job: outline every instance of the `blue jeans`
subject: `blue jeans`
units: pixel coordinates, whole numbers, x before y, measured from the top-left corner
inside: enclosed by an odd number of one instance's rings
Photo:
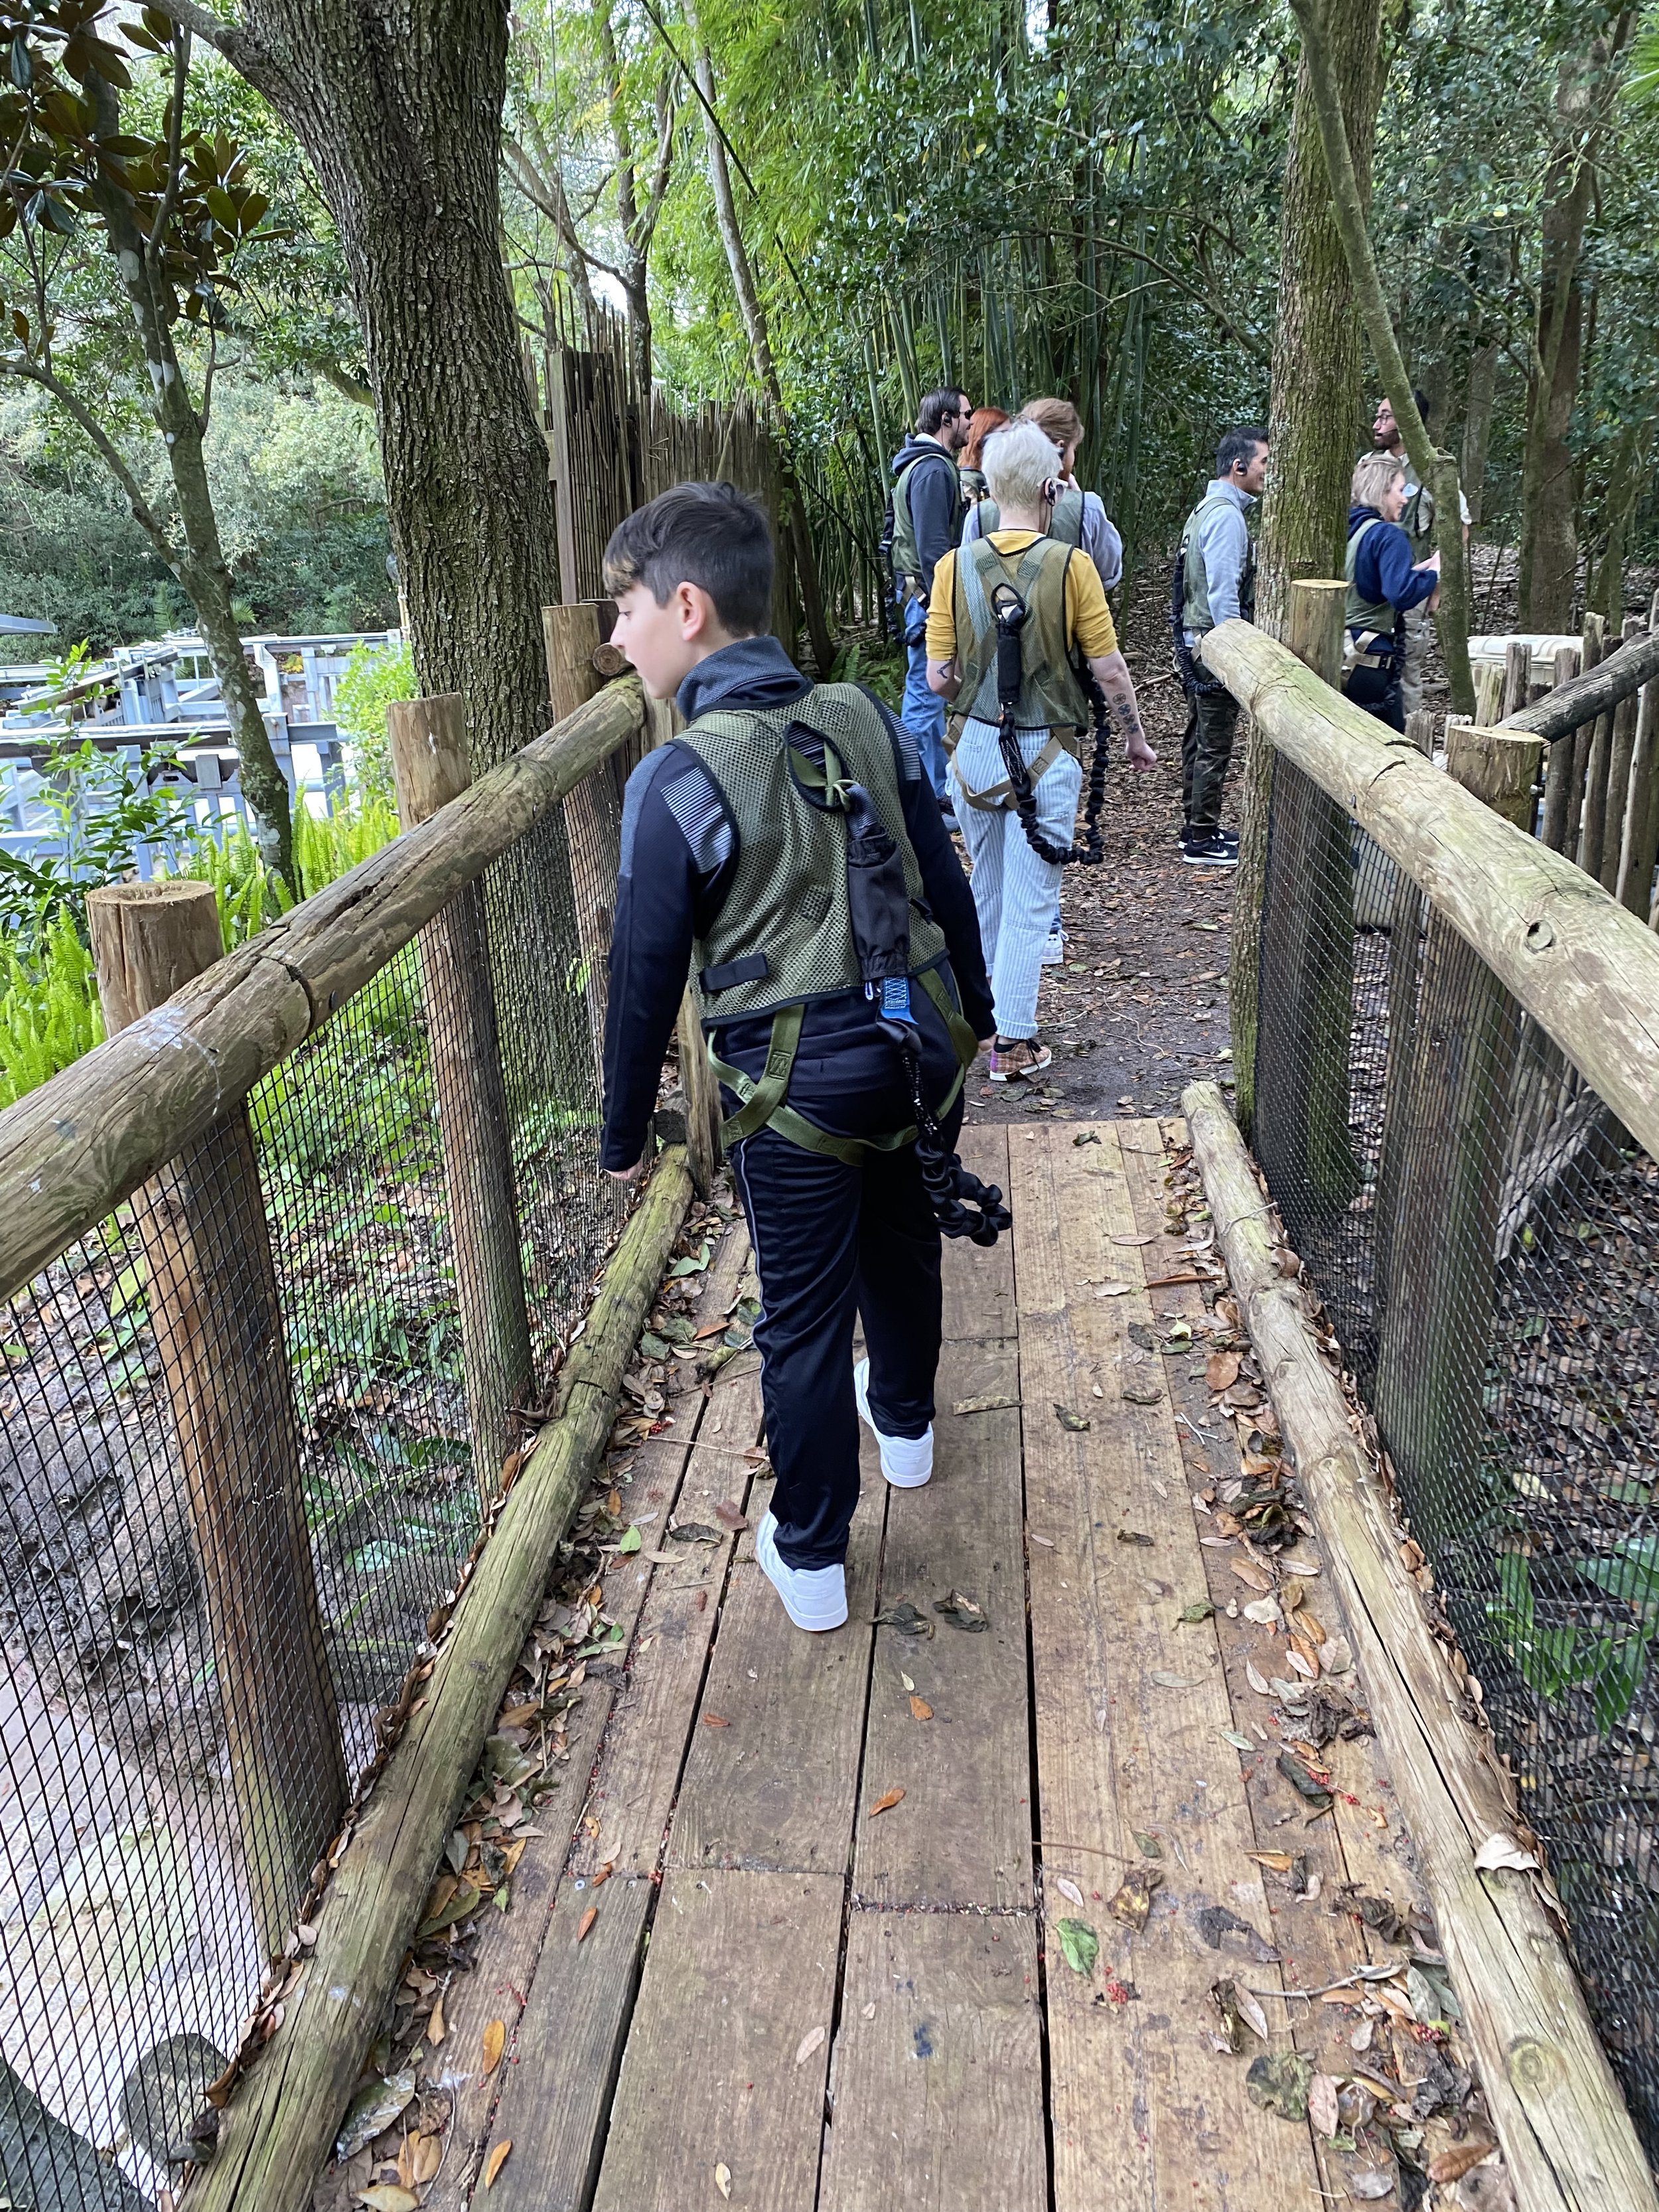
[[[927,605],[920,597],[910,599],[900,611],[907,653],[907,665],[900,720],[915,738],[936,797],[944,799],[947,795],[947,763],[943,743],[946,717],[944,702],[927,688],[925,635]]]
[[[1055,924],[1062,866],[1043,860],[1035,853],[1012,807],[986,809],[972,805],[959,795],[956,811],[970,862],[970,882],[994,1000],[997,1033],[1010,1040],[1035,1037],[1042,945]],[[1082,767],[1068,754],[1061,754],[1034,785],[1038,830],[1056,845],[1072,842],[1082,784]],[[952,763],[952,785],[962,792],[988,790],[1006,775],[995,727],[971,717],[965,722]],[[1047,742],[1048,732],[1041,729],[1020,732],[1021,752],[1029,766]]]

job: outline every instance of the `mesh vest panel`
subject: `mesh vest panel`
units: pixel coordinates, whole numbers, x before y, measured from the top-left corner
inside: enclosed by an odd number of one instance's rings
[[[945,948],[944,933],[922,908],[920,871],[906,831],[892,740],[878,711],[855,685],[821,685],[801,700],[779,708],[713,713],[696,720],[675,741],[695,753],[720,789],[737,829],[736,878],[708,938],[697,941],[694,956],[698,972],[762,952],[769,971],[710,995],[703,1009],[708,1025],[860,988],[862,980],[848,908],[846,818],[840,810],[817,805],[797,787],[786,734],[792,724],[803,724],[833,750],[843,780],[861,784],[902,854],[909,900],[911,973],[934,964]]]
[[[1397,611],[1387,601],[1368,601],[1361,599],[1356,582],[1357,562],[1361,542],[1382,519],[1373,515],[1358,527],[1348,539],[1345,560],[1345,573],[1348,587],[1345,608],[1345,624],[1350,630],[1369,630],[1392,636],[1397,622]]]
[[[940,459],[949,464],[953,477],[957,476],[957,463],[940,447],[925,450],[900,471],[895,479],[893,493],[894,526],[891,554],[893,574],[902,583],[907,577],[920,580],[922,573],[914,522],[909,506],[909,488],[918,466],[934,467]],[[959,480],[957,496],[959,504]]]
[[[970,541],[957,552],[953,611],[961,684],[956,702],[957,710],[994,724],[1001,719],[997,689],[995,623],[991,594],[1001,581],[1010,584],[1025,605],[1026,618],[1021,636],[1022,684],[1014,719],[1018,728],[1084,728],[1091,720],[1090,708],[1071,661],[1066,635],[1065,576],[1073,550],[1041,537],[1021,553],[1002,556],[985,538]]]
[[[1209,598],[1207,575],[1201,556],[1194,560],[1192,556],[1199,553],[1196,535],[1201,519],[1210,509],[1232,506],[1231,501],[1210,494],[1194,510],[1184,526],[1179,547],[1184,577],[1183,628],[1194,635],[1214,628]],[[1255,607],[1255,556],[1254,541],[1247,539],[1247,552],[1239,580],[1238,598],[1241,614],[1245,620],[1253,620]]]

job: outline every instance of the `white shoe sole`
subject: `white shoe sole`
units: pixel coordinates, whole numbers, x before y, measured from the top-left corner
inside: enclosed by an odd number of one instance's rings
[[[795,1626],[811,1634],[830,1632],[845,1625],[848,1617],[843,1568],[838,1566],[817,1570],[793,1569],[781,1560],[776,1548],[776,1518],[768,1509],[756,1529],[756,1559],[777,1592],[787,1617]]]
[[[890,1487],[908,1490],[926,1486],[933,1474],[933,1433],[931,1426],[924,1439],[887,1438],[875,1426],[868,1402],[869,1361],[867,1358],[856,1364],[854,1372],[855,1400],[860,1417],[878,1439],[883,1474]],[[889,1465],[890,1447],[910,1447],[926,1443],[927,1456],[924,1470],[919,1474],[908,1471],[895,1472]]]

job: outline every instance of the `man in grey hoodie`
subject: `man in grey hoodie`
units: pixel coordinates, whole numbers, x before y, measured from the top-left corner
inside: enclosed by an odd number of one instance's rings
[[[927,394],[921,404],[915,429],[892,459],[891,550],[894,582],[908,663],[900,720],[915,738],[942,812],[951,814],[945,783],[945,708],[927,685],[926,617],[936,564],[943,554],[961,542],[963,503],[956,456],[969,441],[972,404],[961,390],[944,389]]]
[[[1254,618],[1254,549],[1245,518],[1263,489],[1268,453],[1267,433],[1251,425],[1227,431],[1218,449],[1215,477],[1186,523],[1181,541],[1182,625],[1189,655],[1207,631],[1230,617]],[[1238,705],[1224,686],[1203,672],[1200,665],[1190,677],[1182,670],[1189,696],[1188,720],[1182,741],[1183,786],[1182,860],[1190,866],[1237,866],[1237,837],[1220,827],[1219,809],[1237,720]]]

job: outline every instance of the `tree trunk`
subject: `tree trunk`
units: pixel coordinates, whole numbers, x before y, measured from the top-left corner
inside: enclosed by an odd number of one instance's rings
[[[1474,527],[1484,520],[1484,487],[1495,398],[1499,347],[1494,343],[1477,345],[1470,359],[1467,388],[1465,421],[1462,453],[1462,484]]]
[[[1305,61],[1298,76],[1282,198],[1279,284],[1272,382],[1269,477],[1259,544],[1256,621],[1273,635],[1283,635],[1292,580],[1341,576],[1352,462],[1364,436],[1360,333],[1346,258],[1334,219]],[[1244,761],[1240,866],[1230,969],[1230,999],[1240,1124],[1248,1133],[1253,1111],[1261,902],[1263,892],[1273,752],[1251,727]],[[1358,0],[1340,13],[1332,32],[1349,137],[1361,179],[1368,180],[1382,73],[1377,54],[1379,0]]]
[[[159,547],[194,606],[239,757],[239,778],[261,858],[298,896],[300,887],[294,869],[289,792],[276,759],[251,678],[232,605],[231,580],[222,548],[204,463],[204,425],[182,375],[164,305],[165,274],[137,222],[132,202],[107,166],[100,168],[94,195],[150,375],[153,416],[167,453],[185,544],[183,554]],[[122,131],[118,98],[114,90],[92,78],[99,139],[118,138]]]
[[[525,387],[514,313],[499,249],[498,168],[507,34],[507,12],[494,0],[404,0],[394,15],[339,0],[246,0],[244,31],[189,8],[189,19],[278,110],[312,158],[346,251],[375,397],[391,528],[423,692],[459,692],[467,702],[475,769],[496,765],[545,726],[540,606],[556,596],[553,513],[545,447]]]

